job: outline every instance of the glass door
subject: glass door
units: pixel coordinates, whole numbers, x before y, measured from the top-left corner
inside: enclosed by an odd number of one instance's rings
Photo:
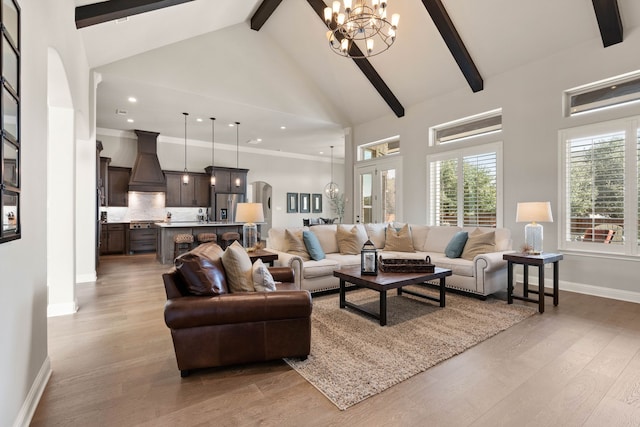
[[[401,159],[396,158],[392,160],[385,160],[356,166],[355,175],[357,196],[355,210],[356,222],[369,223],[392,222],[400,218],[399,205],[399,192],[401,188],[399,175]]]

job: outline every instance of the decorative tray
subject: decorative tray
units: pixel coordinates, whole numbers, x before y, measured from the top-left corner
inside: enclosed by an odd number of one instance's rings
[[[398,259],[390,258],[384,259],[380,256],[379,263],[380,271],[385,272],[414,273],[433,273],[435,270],[435,265],[431,263],[431,259],[428,255],[425,260],[419,259]]]

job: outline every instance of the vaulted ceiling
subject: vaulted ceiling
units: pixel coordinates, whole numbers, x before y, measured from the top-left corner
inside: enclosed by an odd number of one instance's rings
[[[241,144],[249,142],[260,148],[315,155],[322,151],[328,156],[330,144],[343,149],[343,128],[391,114],[402,117],[407,107],[463,87],[471,93],[492,89],[486,82],[504,72],[587,42],[602,49],[640,27],[640,3],[636,0],[539,0],[535,2],[515,2],[511,0],[389,0],[389,11],[401,14],[397,42],[386,52],[361,63],[331,53],[325,37],[326,25],[318,15],[322,0],[264,0],[243,0],[112,0],[103,4],[122,10],[122,15],[93,12],[94,21],[80,13],[93,11],[78,7],[76,15],[91,66],[102,75],[97,102],[97,127],[125,130],[142,129],[180,138],[184,137],[183,111],[190,112],[189,139],[211,140],[210,117],[216,117],[216,142],[235,144],[235,130],[226,125],[239,120]],[[132,14],[127,21],[95,23],[95,18],[113,19]],[[76,6],[92,4],[91,0],[76,0]],[[132,105],[126,99],[134,95],[139,101]],[[126,116],[116,114],[117,109],[128,111]]]

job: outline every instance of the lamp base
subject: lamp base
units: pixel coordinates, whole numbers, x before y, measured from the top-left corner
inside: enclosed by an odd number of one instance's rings
[[[257,243],[257,225],[254,223],[245,223],[243,226],[243,247],[249,250],[256,247]]]
[[[525,237],[526,253],[533,255],[538,255],[542,253],[543,245],[543,226],[537,223],[533,222],[526,225],[525,228]]]

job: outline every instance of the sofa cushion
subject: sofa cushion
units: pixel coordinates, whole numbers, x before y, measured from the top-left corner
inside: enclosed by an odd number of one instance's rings
[[[311,259],[303,240],[303,231],[293,231],[285,230],[285,239],[287,243],[287,247],[286,251],[287,253],[301,257],[304,261]]]
[[[477,255],[495,251],[495,232],[493,231],[484,233],[479,229],[470,234],[461,255],[461,258],[472,261],[476,255]]]
[[[341,254],[360,254],[362,247],[367,240],[367,236],[363,224],[357,224],[355,225],[338,225],[337,232],[337,238],[339,250]]]
[[[303,231],[303,241],[308,253],[309,253],[311,259],[316,260],[321,260],[325,258],[325,254],[319,241],[317,237],[313,232],[309,231]]]
[[[257,259],[254,263],[252,267],[252,273],[253,283],[255,290],[259,292],[268,291],[276,291],[276,283],[273,277],[266,266],[261,259]]]
[[[423,251],[427,238],[430,227],[425,225],[411,224],[408,226],[410,227],[413,246],[415,251]]]
[[[460,276],[471,277],[475,277],[475,264],[471,261],[461,258],[450,258],[446,257],[444,253],[434,253],[430,255],[433,263],[438,267],[452,270],[452,274]]]
[[[325,225],[321,225],[315,226],[310,228],[310,231],[316,235],[325,254],[330,253],[338,253],[339,249],[337,239],[337,225],[333,224],[327,224]]]
[[[222,256],[222,262],[226,272],[227,280],[230,292],[252,292],[256,290],[253,285],[252,270],[252,263],[245,249],[236,240],[233,244],[227,247]]]
[[[369,223],[365,225],[365,230],[369,240],[374,244],[377,249],[384,249],[385,244],[386,223]]]
[[[340,265],[338,261],[331,259],[327,258],[317,261],[312,260],[304,262],[303,270],[302,274],[304,278],[311,278],[316,277],[331,276],[334,270],[340,269]]]
[[[220,256],[215,259],[192,252],[188,252],[176,258],[175,262],[175,266],[178,273],[182,278],[186,286],[186,292],[191,295],[200,296],[213,296],[228,293],[229,291],[225,277],[225,273]]]
[[[435,226],[437,227],[430,227],[423,250],[427,252],[431,252],[444,253],[446,247],[449,242],[456,233],[462,229],[456,226]]]
[[[360,268],[361,264],[361,254],[354,255],[336,254],[327,254],[327,259],[330,259],[337,263],[340,269],[354,267]]]
[[[447,245],[445,249],[445,253],[446,257],[451,258],[459,258],[463,251],[466,243],[468,239],[468,232],[464,231],[458,231],[452,238]]]
[[[390,225],[386,228],[386,233],[384,251],[410,252],[414,252],[413,242],[411,236],[411,232],[408,224],[406,224],[399,230],[397,230]]]

